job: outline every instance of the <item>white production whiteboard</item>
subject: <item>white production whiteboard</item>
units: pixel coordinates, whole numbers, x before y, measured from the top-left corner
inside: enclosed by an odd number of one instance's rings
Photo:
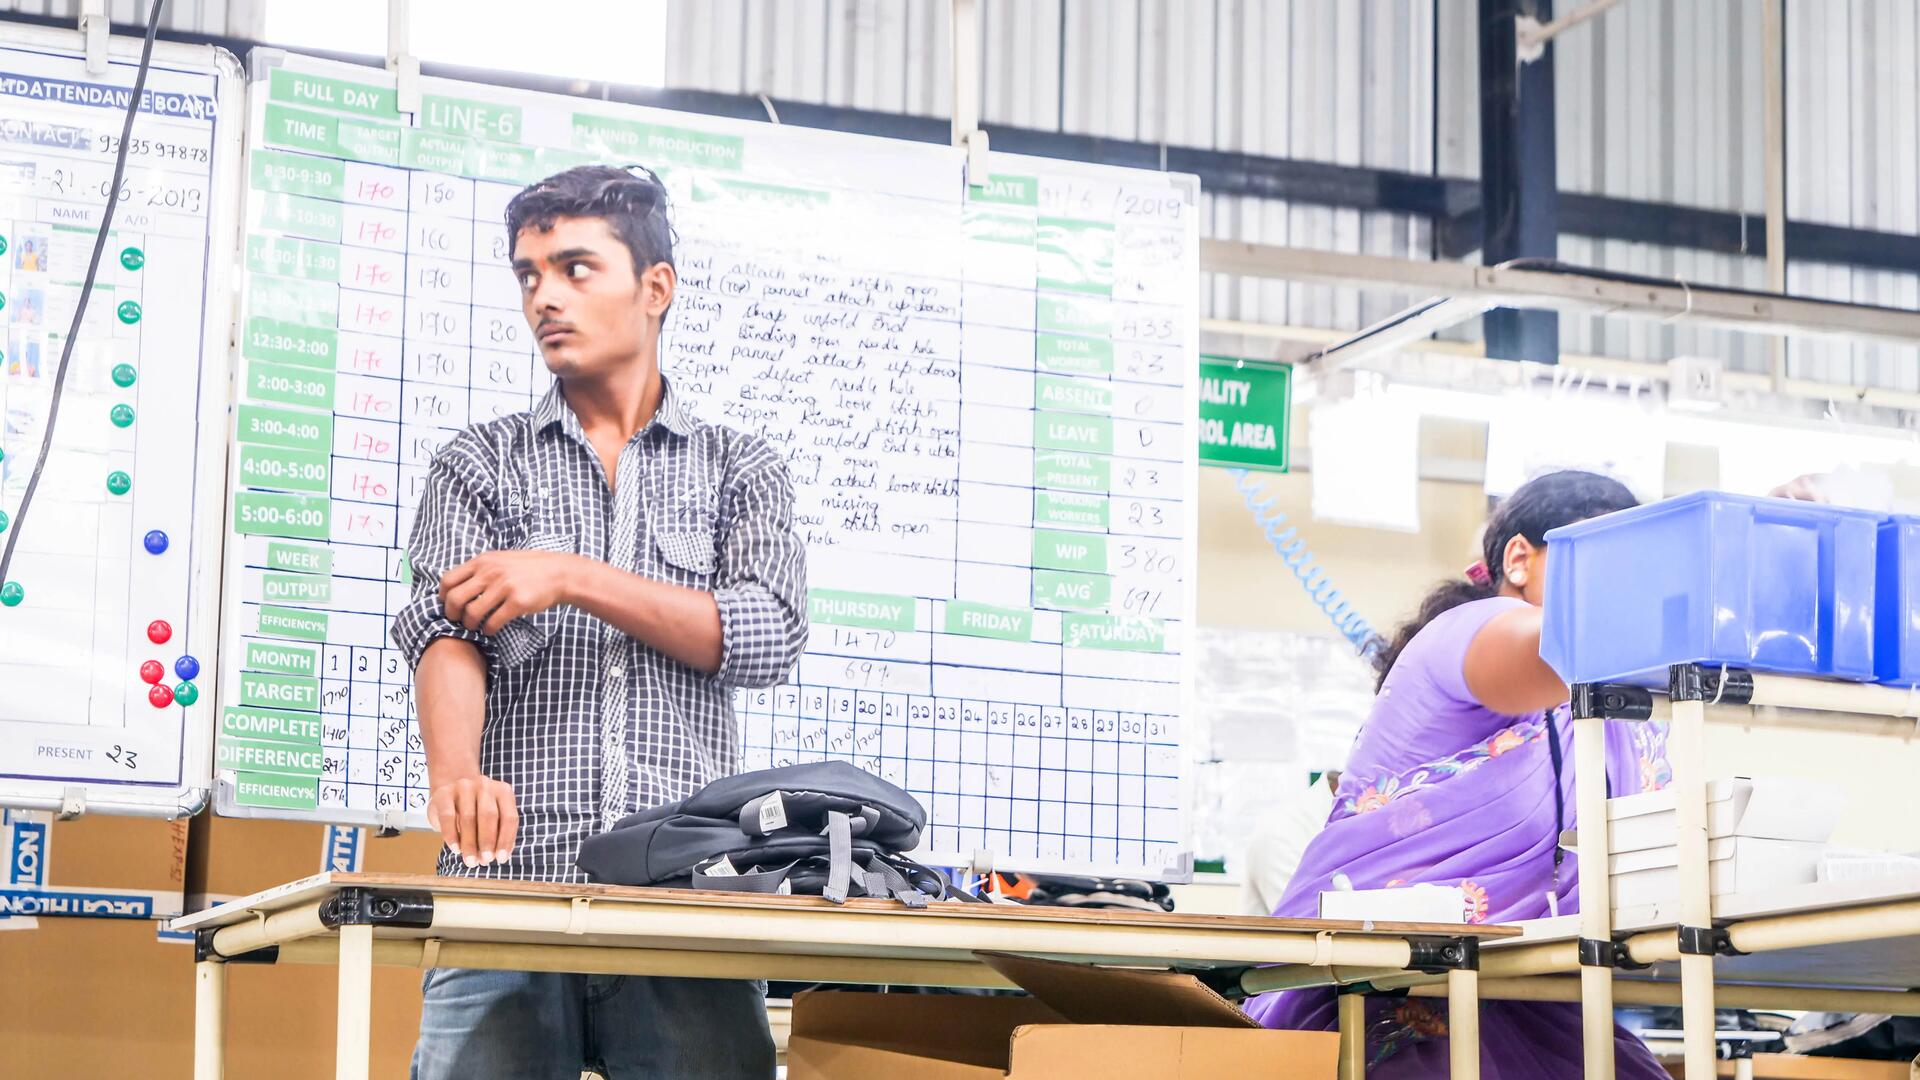
[[[416,124],[403,123],[384,72],[288,54],[254,54],[244,286],[216,798],[221,813],[420,827],[427,788],[406,665],[387,633],[411,586],[404,549],[431,454],[467,424],[527,409],[548,388],[505,259],[504,204],[525,183],[581,162],[644,163],[661,174],[673,196],[680,280],[662,367],[701,418],[761,434],[787,454],[809,551],[812,640],[791,685],[738,695],[746,769],[832,757],[857,763],[915,792],[933,815],[923,857],[950,866],[990,850],[998,866],[1161,877],[1183,871],[1180,722],[1191,690],[1182,637],[1192,622],[1198,290],[1196,185],[1188,178],[996,156],[989,184],[967,190],[962,154],[950,149],[427,79]]]
[[[202,417],[223,417],[228,393],[231,239],[236,231],[243,81],[234,57],[215,48],[156,43],[112,227],[73,356],[43,477],[23,523],[18,509],[45,432],[55,374],[108,196],[141,41],[112,37],[106,73],[88,74],[77,31],[0,23],[0,355],[0,532],[21,527],[8,584],[0,587],[0,806],[181,816],[204,804],[209,787],[225,442],[218,422],[202,427]]]

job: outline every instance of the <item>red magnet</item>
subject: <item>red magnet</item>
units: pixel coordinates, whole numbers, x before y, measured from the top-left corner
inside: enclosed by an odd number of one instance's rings
[[[155,644],[165,644],[171,637],[171,626],[165,620],[155,620],[148,625],[147,632],[148,639]]]
[[[141,678],[145,683],[157,685],[165,675],[165,668],[159,661],[149,660],[142,664],[140,671]]]
[[[150,689],[148,695],[150,703],[157,708],[165,708],[172,704],[174,699],[173,690],[163,683],[154,685]]]

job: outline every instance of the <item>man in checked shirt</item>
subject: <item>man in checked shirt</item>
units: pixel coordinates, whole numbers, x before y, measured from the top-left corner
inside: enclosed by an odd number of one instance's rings
[[[416,593],[394,622],[393,638],[413,662],[419,720],[430,774],[429,820],[445,837],[440,874],[576,882],[580,842],[635,810],[681,798],[740,764],[732,691],[778,683],[796,663],[806,641],[804,547],[791,528],[793,492],[781,457],[759,438],[700,422],[659,371],[660,329],[677,287],[665,190],[648,171],[581,166],[529,186],[507,206],[508,249],[528,319],[555,384],[533,411],[471,426],[434,458],[409,546]],[[437,969],[427,975],[415,1080],[577,1079],[585,1066],[610,1077],[773,1076],[774,1058],[760,987],[748,982]]]

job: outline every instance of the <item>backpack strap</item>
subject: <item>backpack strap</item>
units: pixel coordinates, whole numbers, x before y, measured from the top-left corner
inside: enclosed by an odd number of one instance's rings
[[[778,893],[798,862],[790,862],[774,869],[741,873],[733,872],[731,863],[725,855],[697,865],[690,874],[690,886],[697,889],[768,894]],[[710,872],[721,869],[721,862],[727,863],[722,873]]]
[[[829,811],[826,830],[829,843],[828,881],[821,895],[834,904],[844,904],[848,897],[848,892],[855,870],[852,864],[852,832],[849,816],[841,811]]]

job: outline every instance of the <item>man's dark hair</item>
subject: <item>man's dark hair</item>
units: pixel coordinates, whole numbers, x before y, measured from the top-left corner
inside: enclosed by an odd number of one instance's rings
[[[628,169],[606,166],[577,166],[525,187],[507,204],[506,215],[510,259],[516,249],[518,235],[524,228],[551,229],[557,219],[565,217],[601,218],[629,248],[636,276],[658,262],[674,266],[673,249],[675,237],[669,218],[667,191],[652,171],[639,167]]]

